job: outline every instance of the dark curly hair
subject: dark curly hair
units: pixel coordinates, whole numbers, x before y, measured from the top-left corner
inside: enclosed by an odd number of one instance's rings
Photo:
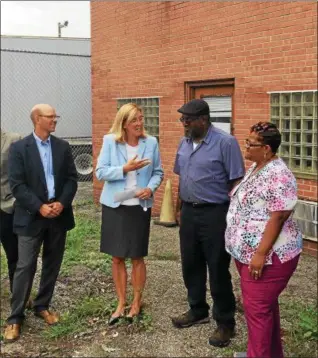
[[[254,132],[258,135],[259,139],[263,144],[268,145],[269,145],[271,149],[274,154],[276,153],[281,143],[281,134],[275,124],[268,122],[257,122],[259,123],[253,125],[250,129],[250,133]]]

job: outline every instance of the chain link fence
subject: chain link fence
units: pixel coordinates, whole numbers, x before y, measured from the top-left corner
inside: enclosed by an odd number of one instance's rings
[[[86,55],[30,51],[1,48],[1,128],[5,131],[16,132],[27,136],[33,129],[30,114],[31,108],[38,103],[47,103],[53,106],[61,117],[57,125],[55,135],[66,140],[70,143],[76,167],[80,181],[92,186],[93,169],[92,150],[91,90],[90,56]]]

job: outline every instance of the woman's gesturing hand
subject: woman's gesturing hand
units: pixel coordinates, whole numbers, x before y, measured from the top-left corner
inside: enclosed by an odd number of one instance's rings
[[[253,255],[253,256],[249,265],[249,271],[251,276],[256,280],[261,277],[262,272],[266,259],[266,255],[261,254],[257,252]]]
[[[146,159],[137,160],[137,154],[135,157],[127,161],[123,168],[124,173],[137,170],[142,168],[150,164],[151,162],[149,159],[145,158]]]
[[[141,189],[141,190],[137,192],[135,197],[141,199],[145,200],[149,199],[152,195],[152,190],[149,188],[145,188]]]

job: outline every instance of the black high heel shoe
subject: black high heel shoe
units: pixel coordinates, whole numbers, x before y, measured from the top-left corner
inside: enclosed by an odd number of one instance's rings
[[[126,315],[125,317],[126,321],[130,324],[132,324],[135,318],[140,318],[142,314],[142,309],[141,307],[138,314],[131,315],[133,316]]]
[[[108,325],[110,326],[114,325],[119,322],[120,319],[123,318],[124,318],[124,314],[122,313],[118,316],[111,316],[108,321]]]

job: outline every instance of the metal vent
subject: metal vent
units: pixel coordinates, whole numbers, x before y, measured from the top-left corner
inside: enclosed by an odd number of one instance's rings
[[[297,222],[305,238],[310,240],[317,241],[317,226],[318,222],[317,219],[318,217],[317,202],[311,202],[300,200],[296,204],[295,212],[293,217]]]

